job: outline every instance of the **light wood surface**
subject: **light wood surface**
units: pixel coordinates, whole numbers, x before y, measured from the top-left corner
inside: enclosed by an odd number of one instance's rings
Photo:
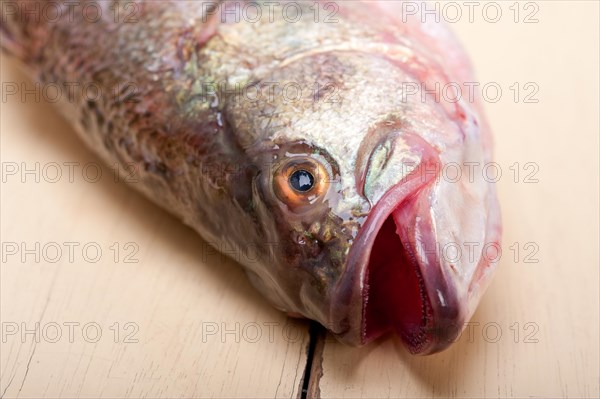
[[[114,179],[114,171],[85,150],[70,127],[58,116],[51,104],[29,93],[25,101],[14,95],[1,103],[0,145],[2,166],[1,219],[0,320],[3,324],[0,345],[0,395],[8,397],[300,397],[309,341],[308,322],[290,320],[272,308],[251,288],[238,264],[215,253],[195,233]],[[508,3],[500,3],[504,17],[494,25],[475,13],[475,23],[469,23],[466,16],[453,26],[473,59],[481,85],[495,81],[503,91],[501,100],[484,104],[495,133],[496,159],[503,175],[498,182],[504,225],[503,252],[498,271],[467,332],[446,352],[425,358],[408,355],[396,339],[384,339],[360,349],[343,346],[328,335],[319,336],[311,368],[310,395],[326,397],[599,397],[599,388],[599,37],[598,2],[536,2],[538,24],[515,23]],[[33,85],[15,62],[1,57],[1,77],[4,82]],[[38,244],[40,260],[22,250],[34,248]],[[521,86],[519,102],[514,100],[514,82]],[[39,162],[39,171],[23,175],[23,168],[34,169]],[[539,89],[529,100],[524,101],[534,86]],[[521,8],[521,19],[533,10]],[[57,163],[62,176],[56,179]]]

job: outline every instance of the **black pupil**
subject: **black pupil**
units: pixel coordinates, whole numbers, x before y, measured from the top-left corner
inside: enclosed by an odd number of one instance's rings
[[[312,174],[305,170],[298,170],[291,174],[289,180],[290,184],[294,190],[301,192],[307,192],[313,187],[314,183],[314,178]]]

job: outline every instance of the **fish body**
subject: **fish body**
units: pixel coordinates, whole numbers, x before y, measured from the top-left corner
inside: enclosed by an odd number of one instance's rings
[[[390,331],[398,334],[412,353],[427,354],[446,348],[460,333],[490,280],[496,263],[482,249],[499,243],[501,228],[495,186],[472,168],[492,162],[492,139],[479,99],[469,101],[434,94],[436,86],[449,87],[475,81],[465,53],[445,25],[422,21],[419,14],[407,14],[402,2],[295,2],[183,1],[81,1],[79,11],[69,2],[19,1],[2,4],[2,50],[20,59],[39,81],[61,85],[69,97],[59,105],[61,113],[71,122],[87,145],[109,164],[118,163],[124,173],[135,173],[135,188],[193,228],[206,240],[227,253],[235,253],[253,283],[274,306],[293,315],[316,319],[343,342],[360,346]],[[464,249],[467,242],[474,251],[451,259],[443,252],[449,245]],[[52,20],[41,13],[51,2],[56,9]],[[458,179],[443,176],[449,165],[463,177]]]

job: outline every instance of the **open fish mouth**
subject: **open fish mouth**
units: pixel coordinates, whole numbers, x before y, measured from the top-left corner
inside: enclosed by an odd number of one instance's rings
[[[424,157],[421,166],[387,192],[373,208],[350,250],[345,278],[337,292],[347,305],[345,320],[338,320],[339,325],[350,327],[339,335],[342,341],[357,344],[365,344],[387,333],[394,333],[399,336],[409,351],[415,354],[429,354],[442,350],[454,342],[461,332],[466,310],[460,305],[456,276],[448,264],[441,259],[436,248],[435,227],[429,207],[433,176],[420,173],[420,169],[430,167],[436,156],[429,158]]]
[[[390,215],[386,218],[375,239],[372,248],[367,268],[363,291],[363,341],[369,341],[381,335],[391,331],[396,332],[407,345],[410,351],[418,354],[428,343],[428,332],[432,326],[432,312],[430,300],[423,280],[423,276],[415,257],[403,243],[397,231],[399,229],[394,220],[394,216]]]
[[[363,245],[362,273],[362,306],[361,343],[366,343],[390,332],[397,334],[411,353],[418,354],[428,354],[442,350],[455,341],[460,332],[464,315],[458,301],[455,285],[451,279],[446,277],[447,267],[437,254],[433,227],[428,221],[426,216],[416,212],[417,203],[424,193],[418,192],[399,197],[405,194],[406,187],[401,187],[399,192],[391,191],[385,202],[372,211],[370,231],[377,232],[359,245]],[[421,189],[427,191],[429,186]]]

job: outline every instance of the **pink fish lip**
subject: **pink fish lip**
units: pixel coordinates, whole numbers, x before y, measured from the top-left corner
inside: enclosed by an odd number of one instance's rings
[[[389,332],[394,332],[399,336],[409,351],[415,354],[430,354],[442,350],[451,344],[462,330],[463,314],[452,281],[447,278],[442,263],[433,252],[419,254],[407,231],[400,224],[405,213],[401,210],[410,209],[422,189],[426,189],[436,177],[420,173],[419,167],[413,173],[391,188],[373,208],[350,249],[345,274],[335,292],[339,306],[331,311],[339,318],[332,318],[342,341],[357,345],[365,344]],[[431,241],[434,234],[432,230],[425,238]],[[428,154],[437,159],[436,154]]]

